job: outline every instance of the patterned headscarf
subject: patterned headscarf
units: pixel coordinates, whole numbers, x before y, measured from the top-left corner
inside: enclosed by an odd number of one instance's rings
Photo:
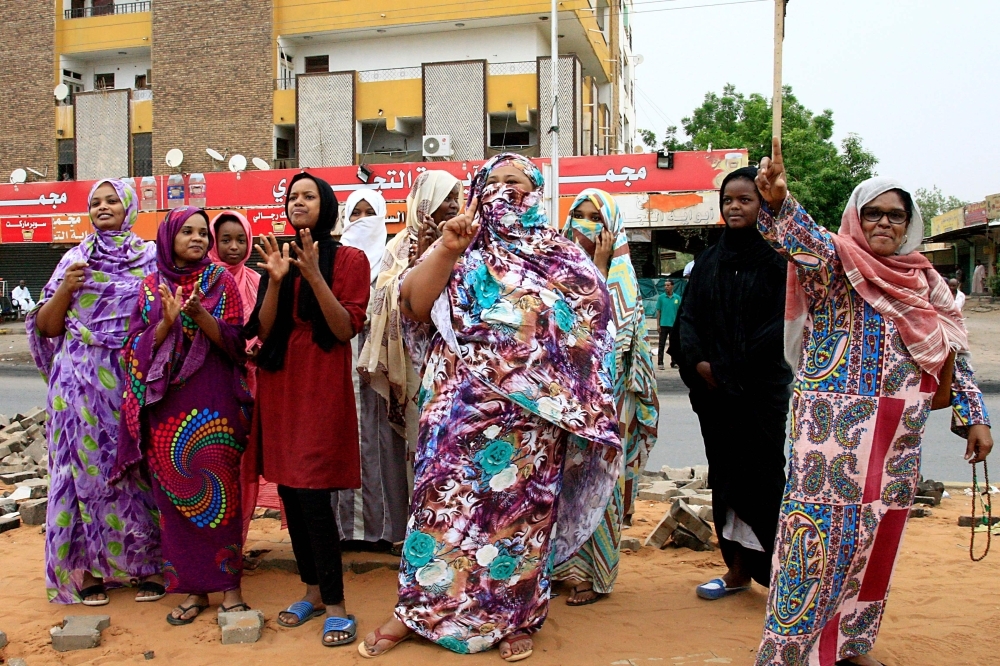
[[[627,476],[626,513],[634,498],[638,476],[644,468],[649,452],[655,443],[657,435],[658,402],[652,354],[647,337],[647,326],[636,274],[630,258],[629,247],[622,214],[613,196],[601,189],[589,188],[580,193],[573,202],[563,232],[593,256],[598,237],[605,227],[614,237],[613,249],[607,280],[617,332],[615,342],[615,387],[620,422],[629,429],[623,434],[625,439]],[[602,215],[603,223],[573,218],[572,212],[586,201],[590,201]],[[623,413],[626,408],[634,408],[635,415]],[[632,400],[624,400],[626,392],[634,395]]]
[[[412,399],[419,389],[419,380],[414,371],[410,357],[405,348],[399,309],[399,294],[402,272],[407,269],[418,244],[418,235],[423,215],[431,216],[461,181],[446,171],[430,170],[419,174],[407,199],[406,229],[395,236],[386,246],[369,309],[370,331],[359,357],[357,372],[384,398],[390,402],[390,423],[400,435],[405,435],[406,426],[415,425],[415,406],[408,417],[404,414],[411,406]]]
[[[205,266],[211,263],[208,253],[214,248],[213,235],[209,233],[206,252],[199,261],[188,264],[182,267],[176,266],[173,252],[174,240],[189,218],[197,214],[202,215],[208,225],[208,215],[204,210],[193,206],[181,206],[170,210],[158,228],[156,241],[157,249],[157,267],[162,277],[175,286],[179,285],[188,276],[199,271]]]

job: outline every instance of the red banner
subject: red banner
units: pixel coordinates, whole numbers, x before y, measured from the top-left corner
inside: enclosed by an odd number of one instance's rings
[[[52,242],[52,218],[48,217],[0,217],[0,239],[4,243],[38,242],[47,243]]]
[[[673,169],[659,169],[654,153],[607,156],[566,157],[560,161],[560,196],[572,196],[589,187],[599,188],[614,194],[649,192],[663,193],[703,191],[717,189],[725,175],[746,163],[746,150],[675,152]],[[283,170],[181,174],[125,179],[135,186],[143,212],[163,211],[179,205],[195,205],[200,207],[245,209],[255,233],[289,233],[282,208],[289,181],[299,170]],[[31,229],[28,241],[18,226],[3,229],[2,242],[52,242],[51,218],[36,218],[47,215],[66,220],[71,216],[86,216],[89,209],[87,197],[95,181],[68,181],[0,185],[0,217],[15,222],[23,216],[46,220]],[[316,168],[309,171],[328,181],[342,202],[350,192],[362,188],[377,189],[390,202],[403,202],[419,174],[430,169],[447,171],[461,179],[467,188],[483,161],[468,162],[430,162],[370,165],[371,173],[366,183],[360,180],[358,166]],[[59,241],[75,242],[80,230],[87,229],[85,218],[82,225],[64,225]],[[548,159],[534,160],[541,167]],[[397,206],[389,205],[393,213],[398,213]]]

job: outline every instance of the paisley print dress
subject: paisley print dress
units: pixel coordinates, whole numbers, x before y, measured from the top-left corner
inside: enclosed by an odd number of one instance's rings
[[[816,224],[790,196],[776,217],[763,208],[758,223],[764,237],[793,263],[810,305],[792,399],[792,448],[788,479],[780,514],[764,633],[756,664],[760,666],[834,666],[835,661],[869,653],[876,639],[920,469],[921,441],[937,382],[914,362],[892,321],[877,312],[857,294],[846,277],[829,232]],[[967,356],[958,355],[951,392],[952,430],[964,438],[970,425],[990,423]]]

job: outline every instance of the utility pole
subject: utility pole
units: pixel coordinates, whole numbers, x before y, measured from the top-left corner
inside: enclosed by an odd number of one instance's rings
[[[558,18],[558,0],[552,0],[550,22],[551,26],[551,62],[551,119],[549,132],[551,136],[551,150],[549,194],[551,203],[550,221],[557,229],[560,222],[557,218],[559,214],[559,154],[560,144],[558,102],[559,82]]]
[[[787,0],[775,0],[774,27],[774,64],[772,108],[772,136],[781,139],[782,123],[782,106],[783,98],[782,69],[784,30]]]

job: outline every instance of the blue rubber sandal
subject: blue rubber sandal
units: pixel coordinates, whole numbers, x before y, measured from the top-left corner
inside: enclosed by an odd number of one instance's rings
[[[696,588],[696,593],[698,597],[708,600],[716,600],[732,594],[748,590],[750,589],[750,585],[733,588],[728,588],[722,578],[716,578],[704,584],[700,585]]]
[[[357,635],[357,627],[354,615],[348,615],[347,618],[330,616],[326,618],[324,625],[322,642],[325,647],[334,647],[346,645],[353,643],[356,639]],[[325,639],[327,634],[333,632],[347,633],[348,636],[333,642],[327,642]]]
[[[282,612],[289,613],[295,615],[299,621],[293,624],[284,622],[279,615],[277,621],[280,626],[290,628],[301,626],[310,620],[325,613],[325,609],[317,609],[310,602],[300,601],[292,604]]]

